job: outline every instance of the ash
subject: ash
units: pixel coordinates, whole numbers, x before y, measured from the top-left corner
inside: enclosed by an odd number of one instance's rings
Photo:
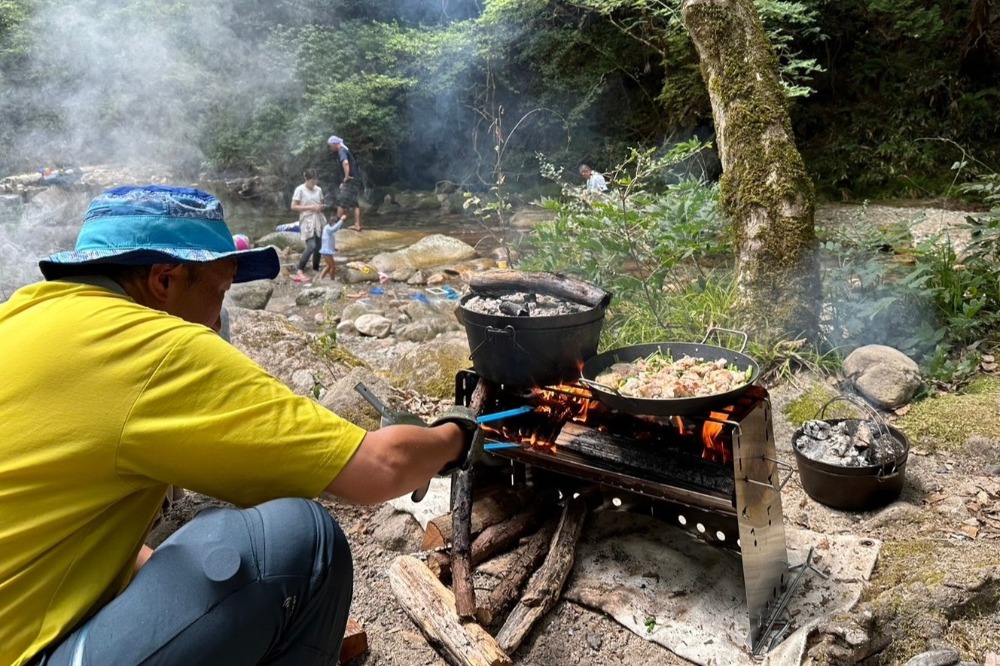
[[[848,419],[834,424],[821,420],[811,420],[803,423],[802,434],[795,442],[796,449],[807,457],[818,462],[845,467],[856,467],[880,465],[894,461],[906,451],[905,443],[896,438],[888,431],[874,422],[854,419]]]
[[[490,315],[525,317],[536,317],[553,316],[574,314],[591,310],[591,306],[547,295],[528,292],[511,292],[498,296],[476,295],[468,299],[464,304],[464,308],[481,314]]]

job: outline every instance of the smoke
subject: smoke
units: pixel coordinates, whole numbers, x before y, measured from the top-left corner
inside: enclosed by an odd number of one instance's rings
[[[218,96],[203,94],[224,85],[238,91],[244,81],[260,85],[253,47],[238,39],[230,27],[232,12],[227,2],[185,5],[168,3],[125,6],[91,0],[83,2],[57,2],[46,7],[32,19],[32,32],[38,37],[31,58],[42,86],[19,89],[20,104],[51,115],[52,120],[15,139],[14,153],[31,158],[41,166],[59,164],[161,162],[173,165],[197,166],[204,157],[198,143],[205,123],[209,119],[210,101]]]
[[[253,110],[252,100],[277,87],[286,87],[295,73],[274,59],[266,45],[266,31],[257,31],[233,9],[235,0],[211,0],[201,3],[82,0],[36,3],[29,30],[33,38],[26,67],[17,81],[5,81],[2,125],[18,129],[1,161],[5,166],[29,173],[39,169],[110,164],[125,174],[167,173],[177,184],[190,183],[204,166],[203,142],[210,126],[223,118],[237,130]],[[74,196],[51,187],[21,206],[14,195],[5,195],[0,210],[0,300],[5,300],[15,288],[38,279],[37,258],[71,247],[82,220],[82,206],[94,192],[77,191]],[[76,199],[71,207],[66,205],[65,196]]]

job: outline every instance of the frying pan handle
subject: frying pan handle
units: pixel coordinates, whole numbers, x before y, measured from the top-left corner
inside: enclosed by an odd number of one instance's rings
[[[719,327],[710,326],[707,331],[701,342],[702,345],[707,341],[713,332],[725,332],[733,335],[737,337],[742,337],[742,344],[738,350],[738,353],[743,353],[746,348],[748,341],[748,334],[745,332],[732,329],[728,329]]]
[[[627,398],[616,389],[610,386],[582,377],[577,380],[583,384],[591,388],[611,393],[622,398]]]

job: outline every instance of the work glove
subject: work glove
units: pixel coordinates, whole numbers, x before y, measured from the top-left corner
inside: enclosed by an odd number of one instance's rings
[[[462,406],[452,406],[429,425],[433,427],[447,423],[455,423],[465,432],[465,444],[462,455],[454,461],[448,464],[438,472],[438,476],[447,476],[458,470],[467,470],[485,457],[483,447],[485,438],[483,431],[476,419],[476,414],[469,408]]]

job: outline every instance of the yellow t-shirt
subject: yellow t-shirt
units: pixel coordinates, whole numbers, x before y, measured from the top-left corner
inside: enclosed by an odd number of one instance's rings
[[[137,304],[129,298],[98,287],[62,282],[45,282],[22,288],[0,307],[0,478],[0,664],[19,665],[116,596],[130,580],[135,559],[170,484],[245,506],[286,496],[315,497],[334,479],[360,445],[366,431],[292,391],[207,328]]]

